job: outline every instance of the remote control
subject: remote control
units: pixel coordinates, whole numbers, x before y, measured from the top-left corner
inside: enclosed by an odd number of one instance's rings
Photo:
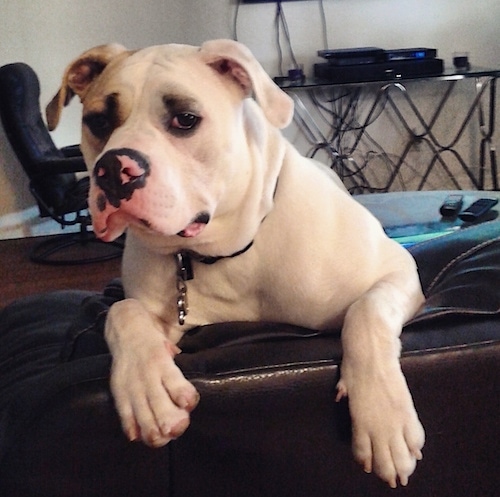
[[[481,198],[469,206],[466,210],[459,214],[460,219],[466,222],[472,222],[489,211],[490,209],[498,203],[498,199],[490,198]]]
[[[457,194],[452,194],[447,196],[440,208],[440,214],[444,217],[451,217],[457,215],[460,211],[462,206],[463,200],[463,195]]]

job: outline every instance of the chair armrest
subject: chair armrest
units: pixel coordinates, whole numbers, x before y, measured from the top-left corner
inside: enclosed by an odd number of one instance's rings
[[[50,175],[55,175],[69,173],[86,172],[87,170],[83,157],[79,156],[73,157],[63,157],[65,158],[47,160],[39,163],[34,167],[36,175],[41,175],[45,176]]]
[[[71,157],[82,157],[82,154],[79,143],[75,145],[71,145],[64,147],[60,149],[64,156],[68,158]]]

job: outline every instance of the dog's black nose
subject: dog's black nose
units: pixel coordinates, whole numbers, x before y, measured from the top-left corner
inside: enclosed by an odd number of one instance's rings
[[[109,150],[98,160],[94,168],[93,174],[97,185],[101,188],[110,204],[118,209],[122,200],[130,200],[133,194],[136,189],[145,187],[147,178],[150,173],[150,164],[148,159],[138,151],[126,148]]]

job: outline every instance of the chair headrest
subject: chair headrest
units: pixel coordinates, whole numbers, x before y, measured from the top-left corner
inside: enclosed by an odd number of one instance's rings
[[[39,101],[40,95],[40,87],[38,77],[32,68],[24,63],[17,62],[5,65],[0,68],[0,114],[4,129],[15,152],[24,168],[29,169],[30,165],[44,159],[59,158],[63,156],[54,143],[42,118]]]

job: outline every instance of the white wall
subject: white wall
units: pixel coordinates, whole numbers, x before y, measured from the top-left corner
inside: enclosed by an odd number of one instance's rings
[[[1,0],[2,12],[0,19],[0,64],[21,60],[33,66],[41,80],[43,106],[47,103],[57,89],[62,71],[70,60],[89,47],[110,41],[118,41],[131,48],[172,41],[199,44],[209,38],[232,37],[235,0],[88,0],[84,2],[73,0],[45,0],[39,3],[28,0]],[[500,18],[500,2],[495,0],[339,0],[324,0],[330,48],[373,46],[387,48],[426,46],[438,48],[439,54],[449,65],[453,51],[467,50],[473,64],[500,68],[498,25]],[[0,132],[0,238],[24,236],[48,232],[51,228],[40,223],[25,179]],[[278,74],[274,24],[275,4],[249,4],[240,6],[237,27],[238,39],[250,47],[271,75]],[[323,48],[319,4],[317,0],[283,3],[296,56],[309,73],[317,49]],[[53,135],[60,146],[79,141],[79,106],[73,103],[64,115],[60,127]]]
[[[474,2],[467,0],[323,0],[327,19],[329,48],[376,46],[384,48],[395,48],[425,46],[438,48],[439,55],[450,64],[453,51],[468,51],[473,62],[479,65],[500,67],[500,42],[498,34],[498,24],[500,20],[500,3],[496,0],[478,0]],[[238,39],[250,47],[269,72],[277,74],[274,28],[275,4],[244,4],[239,8]],[[316,50],[324,47],[321,29],[319,2],[315,0],[287,2],[282,3],[288,21],[293,45],[298,59],[308,69],[315,60]],[[191,43],[199,43],[207,38],[232,34],[232,17],[226,5],[232,0],[185,0],[190,9],[198,8],[204,15],[198,18],[192,18],[186,27],[189,31]]]

